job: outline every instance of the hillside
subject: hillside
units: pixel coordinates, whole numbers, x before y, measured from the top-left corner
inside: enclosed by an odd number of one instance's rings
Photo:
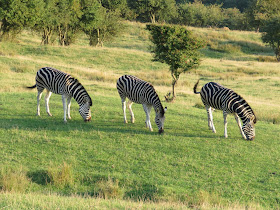
[[[207,41],[208,45],[203,51],[201,67],[181,76],[177,88],[177,98],[175,103],[164,103],[164,97],[171,89],[171,78],[167,65],[151,61],[152,57],[149,51],[149,36],[144,24],[126,22],[124,32],[118,39],[102,48],[89,47],[86,37],[82,36],[75,45],[67,47],[40,45],[40,37],[28,31],[21,35],[17,43],[0,42],[0,147],[1,151],[0,170],[0,185],[3,192],[0,196],[0,207],[30,208],[39,195],[47,207],[49,198],[60,208],[74,195],[83,196],[97,202],[101,196],[107,199],[128,200],[126,205],[108,201],[107,208],[122,208],[133,201],[166,202],[157,205],[167,205],[167,208],[184,208],[191,207],[212,208],[216,207],[225,208],[279,208],[280,168],[279,160],[280,154],[279,136],[280,110],[280,70],[279,63],[274,62],[273,52],[261,42],[259,33],[206,28],[188,28]],[[215,135],[208,129],[206,112],[198,95],[192,93],[193,84],[200,78],[199,88],[208,81],[215,81],[234,90],[243,96],[250,104],[257,116],[256,139],[252,142],[242,139],[233,116],[228,116],[228,139],[223,138],[223,121],[222,112],[216,111],[213,116],[217,132]],[[72,74],[85,86],[93,101],[92,114],[93,120],[89,123],[84,123],[78,111],[78,104],[72,99],[71,114],[72,118],[67,124],[63,124],[63,111],[61,97],[53,94],[50,100],[50,107],[53,117],[46,116],[43,97],[41,101],[41,117],[36,116],[37,91],[24,88],[35,84],[35,76],[38,69],[45,66],[50,66]],[[145,128],[145,115],[141,105],[134,104],[133,108],[136,120],[135,124],[124,124],[120,99],[116,89],[116,81],[122,74],[132,74],[150,82],[154,85],[163,103],[167,108],[164,135],[157,135],[153,110],[151,123],[155,131],[151,132]],[[17,205],[10,194],[21,197],[22,206]],[[83,208],[89,208],[86,203]],[[45,197],[50,194],[50,198]]]

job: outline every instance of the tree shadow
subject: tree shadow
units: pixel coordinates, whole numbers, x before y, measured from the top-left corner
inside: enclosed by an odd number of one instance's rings
[[[245,57],[243,56],[239,58],[235,57],[240,53],[242,53],[249,56],[250,55],[269,55],[274,56],[273,50],[270,47],[259,44],[260,43],[245,41],[241,41],[235,40],[237,41],[229,40],[219,40],[212,48],[209,44],[207,48],[201,49],[201,51],[205,57],[209,58],[222,59],[234,60],[238,59],[246,61],[249,61],[256,60],[256,58],[249,57]]]

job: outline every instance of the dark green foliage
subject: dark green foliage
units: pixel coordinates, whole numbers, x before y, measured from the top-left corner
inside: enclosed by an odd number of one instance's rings
[[[264,43],[268,43],[273,49],[275,54],[278,61],[280,61],[280,15],[275,17],[270,20],[266,21],[266,23],[263,27],[262,29],[264,32],[263,36],[262,34],[262,39]]]
[[[21,32],[24,28],[33,26],[37,20],[39,14],[38,11],[39,9],[42,5],[42,0],[31,0],[27,1],[15,0],[0,0],[0,34],[1,38],[5,37],[3,38],[11,39]]]
[[[82,10],[83,14],[80,19],[81,24],[80,24],[82,29],[88,36],[90,41],[90,45],[93,46],[103,46],[104,41],[110,40],[111,39],[118,34],[119,31],[121,30],[120,15],[118,11],[111,11],[103,7],[100,2],[94,1],[84,1],[82,5]]]
[[[58,19],[58,8],[56,7],[57,1],[58,0],[45,0],[43,4],[40,8],[39,13],[40,15],[37,20],[35,25],[31,28],[35,31],[41,34],[42,40],[41,44],[49,44],[53,41],[52,38],[57,27]]]
[[[138,16],[138,19],[142,21],[155,23],[156,22],[167,22],[169,21],[177,15],[176,4],[175,0],[145,0],[139,1],[129,0],[128,3],[131,9],[135,11],[135,12]]]
[[[135,15],[132,11],[128,6],[127,0],[101,0],[102,6],[111,11],[116,11],[122,15],[120,16],[126,19],[132,19],[136,16]]]
[[[256,31],[258,31],[260,27],[262,27],[265,23],[267,20],[280,13],[280,7],[279,0],[252,0],[250,6],[247,11],[246,13],[250,22],[251,26],[255,28]]]
[[[173,22],[178,23],[185,25],[188,25],[202,27],[223,27],[225,26],[231,29],[247,29],[247,24],[246,19],[244,14],[240,12],[237,8],[232,8],[226,9],[222,8],[222,5],[206,5],[199,1],[192,3],[180,4],[178,7],[178,14],[179,12],[178,18]]]
[[[190,31],[183,27],[179,26],[157,25],[151,24],[147,25],[147,29],[151,32],[151,40],[154,45],[152,49],[152,53],[154,53],[154,61],[159,61],[168,64],[170,67],[171,74],[173,78],[173,98],[175,98],[175,93],[174,88],[179,78],[180,74],[195,68],[199,65],[200,59],[200,55],[198,51],[204,45],[202,41],[194,37]]]
[[[66,0],[58,0],[57,3],[56,7],[58,10],[58,14],[57,31],[60,45],[64,46],[65,45],[69,45],[74,42],[77,34],[80,28],[79,23],[79,18],[80,18],[82,14],[80,6],[80,0],[70,0],[72,1]]]

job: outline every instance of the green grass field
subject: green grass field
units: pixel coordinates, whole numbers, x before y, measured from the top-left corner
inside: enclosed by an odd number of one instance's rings
[[[164,97],[171,89],[171,78],[167,65],[151,61],[152,57],[149,51],[149,36],[144,24],[125,22],[125,29],[122,35],[113,42],[107,44],[102,48],[88,47],[86,37],[82,36],[75,45],[69,47],[51,46],[40,46],[40,36],[27,31],[22,34],[17,43],[0,42],[0,172],[0,208],[28,209],[33,208],[63,208],[83,209],[96,208],[146,208],[175,209],[196,208],[209,209],[214,208],[253,209],[280,208],[280,145],[279,141],[280,123],[280,64],[273,61],[273,51],[262,43],[259,33],[213,29],[190,28],[193,32],[207,41],[207,47],[202,50],[202,61],[199,68],[181,76],[177,88],[176,103],[164,103]],[[218,82],[234,90],[243,96],[255,111],[258,121],[256,125],[256,138],[253,142],[242,139],[233,116],[229,116],[228,129],[228,140],[223,137],[223,119],[221,111],[215,111],[214,118],[217,134],[212,133],[208,128],[206,111],[203,109],[200,97],[192,92],[193,84],[200,78],[199,88],[208,81]],[[41,117],[36,116],[37,91],[24,88],[35,84],[35,75],[38,69],[47,65],[72,74],[85,86],[93,100],[92,121],[85,124],[78,112],[78,105],[73,99],[71,109],[72,119],[64,124],[61,96],[53,94],[50,100],[50,107],[53,117],[46,115],[43,96],[41,102]],[[145,126],[145,115],[141,105],[133,104],[136,122],[124,124],[120,99],[116,89],[116,81],[122,74],[132,74],[153,83],[164,105],[168,107],[165,124],[165,135],[158,135],[154,120],[151,121],[155,132],[150,132]],[[155,113],[151,112],[153,120]]]

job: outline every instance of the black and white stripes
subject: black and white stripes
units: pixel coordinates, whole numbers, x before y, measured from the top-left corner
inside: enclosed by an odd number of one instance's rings
[[[200,94],[203,104],[204,104],[208,114],[208,126],[215,134],[216,132],[213,121],[213,117],[212,113],[213,109],[223,110],[224,122],[225,128],[224,135],[226,138],[228,137],[227,132],[227,115],[230,113],[234,114],[236,120],[240,129],[241,134],[245,139],[249,140],[253,140],[255,137],[255,129],[254,125],[256,122],[256,117],[252,109],[246,101],[239,95],[232,90],[224,87],[214,82],[209,82],[203,86],[200,92],[195,91],[200,80],[198,80],[194,87],[194,94]],[[242,128],[239,118],[244,122]]]
[[[45,99],[46,110],[49,116],[52,116],[49,109],[49,99],[52,93],[62,95],[63,106],[64,112],[64,121],[67,122],[66,117],[66,112],[69,119],[71,119],[70,115],[70,111],[71,99],[72,97],[76,100],[79,105],[79,112],[85,121],[89,121],[91,118],[90,106],[92,106],[92,101],[89,95],[81,83],[70,75],[56,69],[48,67],[43,68],[39,69],[36,75],[36,84],[28,88],[33,88],[37,87],[38,92],[37,99],[37,115],[40,115],[40,100],[44,89],[48,90],[47,91]]]
[[[161,134],[164,130],[164,124],[166,107],[164,109],[158,96],[153,86],[149,83],[138,78],[134,76],[128,75],[124,75],[119,78],[117,82],[117,89],[119,94],[121,98],[124,117],[124,122],[127,123],[126,114],[126,98],[129,98],[128,104],[128,108],[130,112],[131,116],[131,122],[134,123],[135,118],[131,107],[134,101],[134,103],[142,104],[146,115],[146,125],[152,132],[152,128],[150,120],[150,113],[152,106],[156,113],[155,121]]]

